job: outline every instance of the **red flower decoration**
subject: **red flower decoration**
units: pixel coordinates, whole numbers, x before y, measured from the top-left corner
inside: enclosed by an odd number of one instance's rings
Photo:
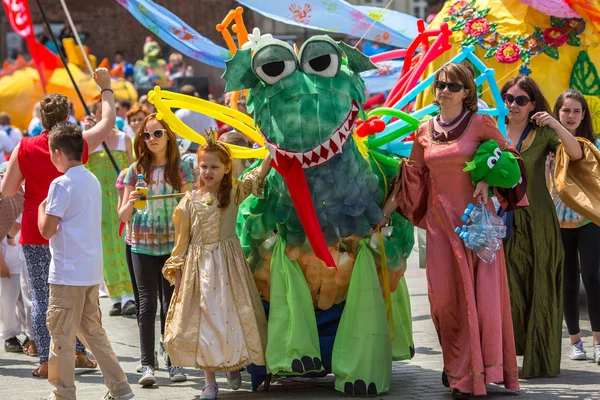
[[[508,42],[510,43],[505,43],[500,46],[496,52],[495,57],[499,62],[508,64],[516,62],[520,57],[520,49],[516,44]]]
[[[478,18],[468,22],[465,26],[464,31],[469,35],[473,37],[479,37],[485,34],[489,31],[489,25],[488,21],[484,18]]]
[[[448,15],[452,15],[467,5],[469,3],[465,0],[458,0],[452,4],[448,12]]]
[[[544,30],[543,35],[544,40],[547,44],[552,46],[559,47],[563,45],[567,42],[569,38],[565,31],[559,28],[555,27],[551,27]]]

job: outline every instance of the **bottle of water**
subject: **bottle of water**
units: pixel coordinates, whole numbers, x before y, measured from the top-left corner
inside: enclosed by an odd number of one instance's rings
[[[146,197],[148,193],[147,185],[144,179],[144,174],[138,174],[138,180],[135,186],[135,190],[140,193],[142,197]],[[147,213],[147,204],[146,200],[138,200],[134,202],[134,208],[138,210],[138,212],[143,213]]]
[[[502,245],[501,239],[506,236],[506,229],[501,218],[487,210],[483,202],[479,202],[477,205],[469,204],[465,210],[461,220],[466,224],[461,227],[457,227],[455,231],[463,241],[466,247],[470,249],[476,253],[480,259],[489,264],[493,263],[496,258],[495,251],[498,251]]]

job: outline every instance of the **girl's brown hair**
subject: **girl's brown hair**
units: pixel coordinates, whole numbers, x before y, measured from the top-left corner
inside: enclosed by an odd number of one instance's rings
[[[217,199],[219,203],[218,208],[225,208],[229,205],[231,192],[233,181],[232,174],[233,170],[232,165],[232,159],[230,151],[225,145],[209,141],[200,148],[197,153],[198,157],[198,165],[200,165],[202,157],[205,153],[216,153],[220,160],[225,166],[225,168],[230,170],[223,177],[217,195]],[[199,186],[200,188],[204,187],[204,183],[200,176],[199,179]]]
[[[477,112],[478,108],[477,87],[475,83],[473,75],[468,68],[461,64],[454,63],[450,63],[445,65],[435,74],[434,83],[432,86],[432,92],[435,99],[436,91],[435,84],[438,80],[441,74],[445,72],[446,79],[450,82],[461,84],[465,90],[469,90],[463,101],[464,108],[472,112]],[[434,104],[438,104],[436,100]]]
[[[157,120],[167,132],[168,141],[167,146],[167,162],[164,173],[165,181],[176,190],[181,190],[182,184],[180,173],[180,155],[176,137],[174,133],[165,122],[156,118],[156,113],[147,116],[144,120],[139,130],[136,134],[135,141],[135,152],[138,158],[136,165],[136,170],[138,174],[144,174],[144,179],[147,184],[151,184],[152,162],[153,157],[152,153],[148,148],[144,140],[144,135],[147,123],[151,120]]]
[[[594,133],[592,119],[588,104],[584,96],[579,91],[571,89],[567,89],[558,96],[554,106],[554,116],[560,123],[560,110],[562,107],[565,99],[571,99],[580,103],[582,108],[583,118],[580,124],[576,130],[575,136],[585,138],[594,144],[597,139]]]

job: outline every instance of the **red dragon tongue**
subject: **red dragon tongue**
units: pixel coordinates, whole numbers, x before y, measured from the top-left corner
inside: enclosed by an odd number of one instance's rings
[[[273,159],[270,164],[283,178],[287,186],[301,223],[313,250],[316,256],[325,263],[328,267],[337,268],[328,248],[318,220],[303,168],[297,158],[279,154],[278,154],[276,163]]]

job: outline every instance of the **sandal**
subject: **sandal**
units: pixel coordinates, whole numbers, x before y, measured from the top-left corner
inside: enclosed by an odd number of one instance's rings
[[[93,369],[97,368],[97,362],[88,358],[87,352],[83,351],[85,352],[76,352],[75,359],[75,368],[80,368]]]
[[[202,394],[200,395],[199,400],[215,400],[217,397],[218,391],[219,389],[216,383],[209,383],[204,386],[202,390]],[[204,390],[209,387],[211,387],[215,388],[215,392],[204,394]]]
[[[37,347],[35,343],[35,341],[31,340],[30,339],[26,346],[24,346],[24,350],[23,351],[26,355],[34,357],[36,357],[38,356],[38,352]]]
[[[36,369],[32,371],[32,376],[40,378],[47,378],[48,376],[48,363],[46,360],[45,362],[41,362],[38,367]]]
[[[229,376],[230,372],[226,373],[226,377],[229,388],[235,391],[240,389],[242,382],[241,372],[237,371],[235,371],[237,376],[231,380]]]

